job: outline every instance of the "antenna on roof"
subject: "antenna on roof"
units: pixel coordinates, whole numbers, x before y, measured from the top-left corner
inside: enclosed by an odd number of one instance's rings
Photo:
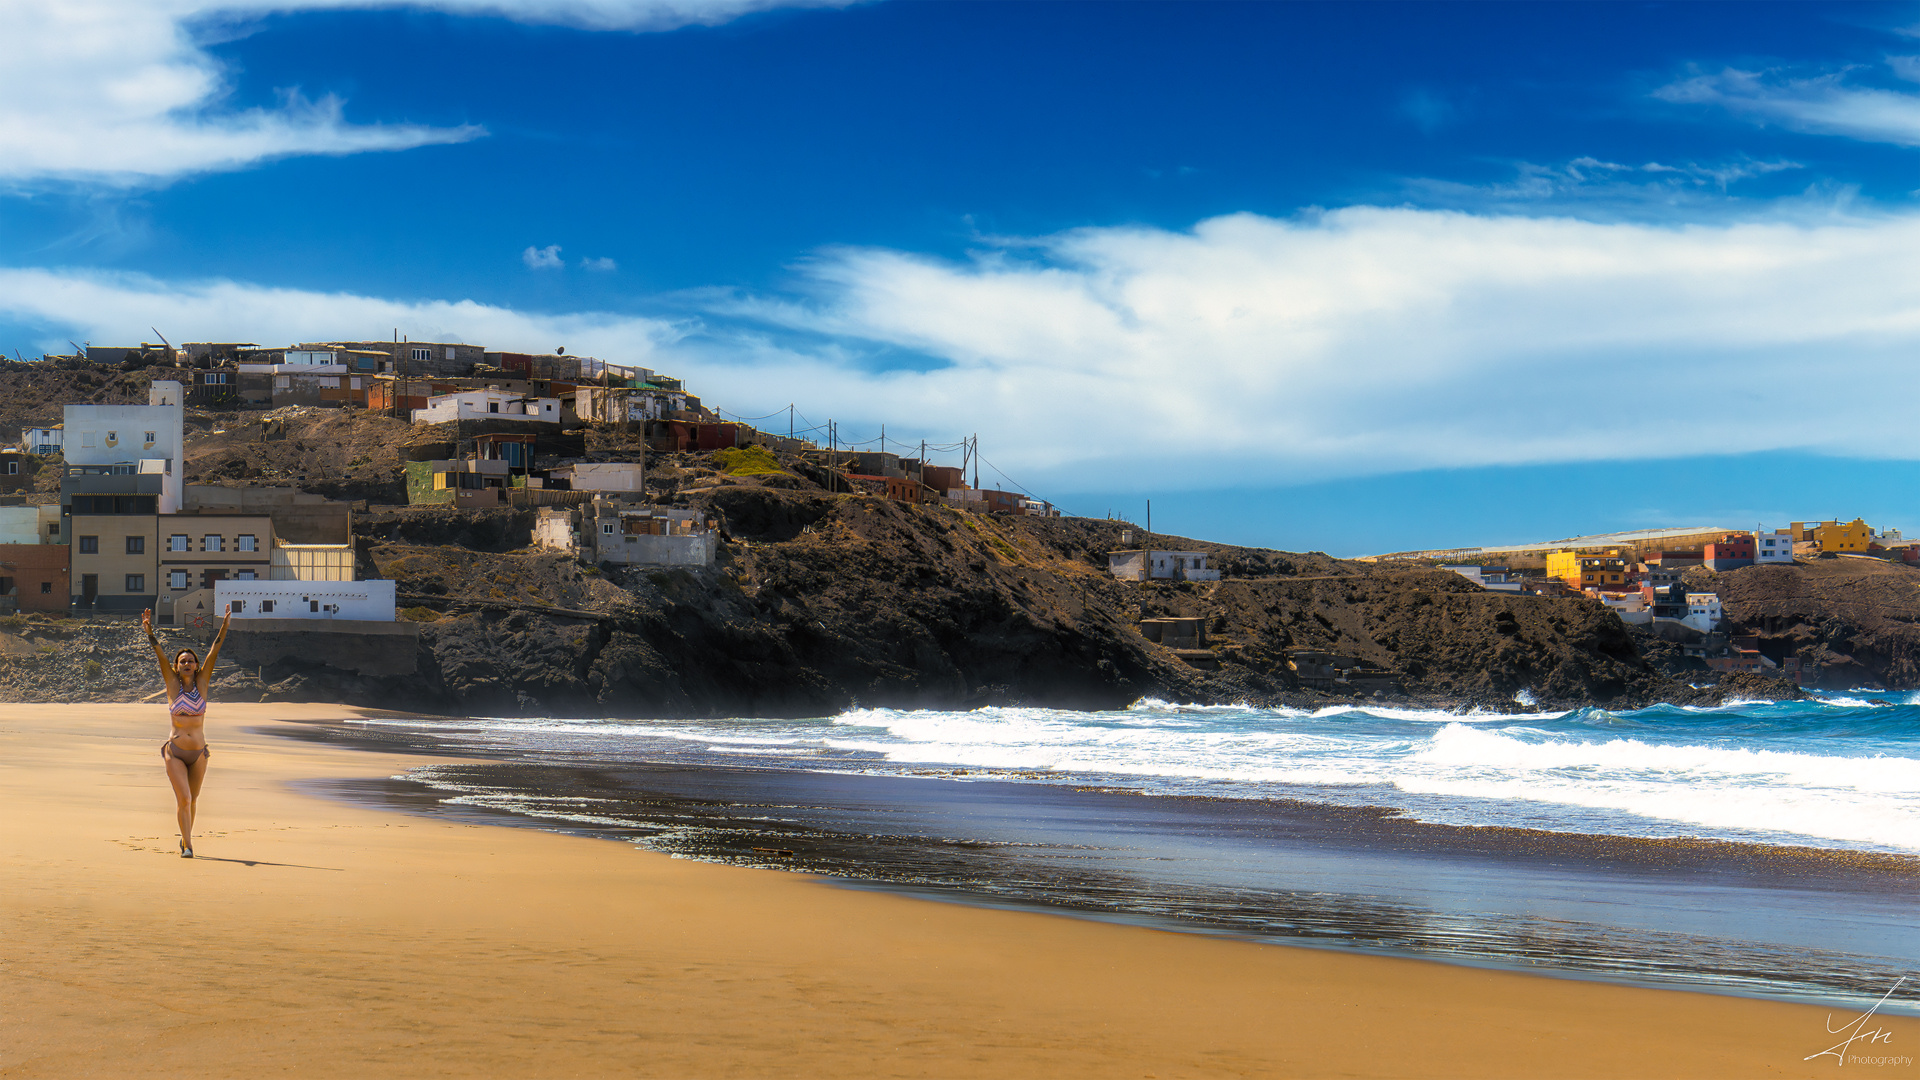
[[[158,337],[167,348],[171,351],[173,347],[171,345],[163,335],[161,335],[157,328],[150,326],[150,330]]]

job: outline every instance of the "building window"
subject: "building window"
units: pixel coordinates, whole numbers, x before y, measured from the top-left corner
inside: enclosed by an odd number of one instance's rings
[[[250,581],[257,580],[257,572],[251,569],[241,569],[236,571],[236,580]]]
[[[257,551],[257,536],[250,534],[245,534],[238,537],[236,550],[242,552],[253,552]]]
[[[318,600],[309,600],[310,608],[310,612],[316,613],[320,610],[320,606]]]
[[[144,432],[144,442],[149,446],[157,442],[156,433],[152,431]]]
[[[454,346],[445,346],[445,359],[451,361],[456,359],[456,350]]]
[[[144,574],[126,574],[125,579],[125,592],[130,594],[145,593],[145,583]]]
[[[144,536],[126,536],[125,541],[125,553],[132,555],[144,554]]]
[[[601,530],[603,534],[613,534],[615,531],[615,526],[610,523],[601,524]]]
[[[52,594],[52,581],[42,581],[40,591],[43,594]]]
[[[98,554],[98,536],[80,536],[78,540],[78,551],[82,554]]]
[[[230,601],[229,610],[233,613],[237,614],[244,611],[245,605],[245,601]]]
[[[203,538],[202,552],[223,552],[223,537],[218,534],[206,534]]]
[[[173,534],[169,537],[168,550],[174,552],[188,552],[192,550],[189,536],[185,534]]]
[[[48,525],[47,532],[50,537],[59,535],[59,526],[56,522]]]
[[[425,362],[431,360],[431,353],[429,349],[423,348],[415,348],[411,350],[413,360],[421,362]]]
[[[189,588],[190,574],[185,570],[174,570],[169,572],[169,587],[176,590],[183,590]]]
[[[261,600],[259,609],[262,614],[271,613],[274,609],[274,600]]]
[[[6,464],[6,473],[9,475],[17,475],[19,471],[19,462],[15,461],[8,461]]]
[[[500,410],[499,403],[495,402],[489,402],[488,409],[489,413],[498,413]]]

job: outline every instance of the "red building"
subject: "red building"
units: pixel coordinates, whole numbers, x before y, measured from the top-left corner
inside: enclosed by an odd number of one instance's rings
[[[728,422],[709,422],[674,420],[648,421],[647,445],[651,449],[665,451],[709,451],[738,447],[742,442],[742,430],[740,425]]]
[[[925,485],[935,491],[943,494],[949,491],[966,487],[964,470],[952,467],[925,465],[922,470],[922,479]]]
[[[64,612],[68,610],[70,565],[70,547],[65,544],[0,544],[0,595],[15,597],[19,611]]]
[[[1706,545],[1703,552],[1704,564],[1715,570],[1727,570],[1752,565],[1755,560],[1756,541],[1752,534],[1729,534],[1718,541]]]

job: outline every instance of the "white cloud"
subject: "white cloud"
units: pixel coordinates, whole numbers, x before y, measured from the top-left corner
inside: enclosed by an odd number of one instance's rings
[[[591,271],[606,272],[616,271],[618,267],[616,261],[608,257],[599,257],[595,258],[584,258],[581,262],[582,267]]]
[[[802,296],[706,301],[721,327],[600,313],[539,316],[471,302],[413,303],[221,282],[179,284],[74,271],[0,270],[0,317],[47,329],[46,346],[63,350],[65,338],[132,342],[156,325],[172,339],[291,341],[404,333],[541,353],[557,346],[679,374],[709,403],[752,416],[794,403],[815,421],[834,417],[848,436],[943,440],[978,431],[987,458],[1037,490],[1251,486],[1442,467],[1769,452],[1920,458],[1909,415],[1920,385],[1920,215],[1674,227],[1360,206],[1290,221],[1243,214],[1205,220],[1189,231],[1096,227],[989,248],[960,263],[884,249],[828,252],[809,266]],[[1649,491],[1687,487],[1687,475],[1646,475]],[[900,367],[902,353],[927,358],[919,367]]]
[[[563,269],[564,263],[559,254],[562,248],[558,245],[549,245],[543,248],[529,246],[522,252],[522,260],[529,269]]]
[[[274,288],[227,281],[165,282],[141,275],[43,269],[0,269],[0,315],[22,324],[59,326],[42,347],[66,352],[67,337],[99,343],[139,341],[156,326],[172,341],[201,340],[252,341],[272,345],[314,340],[381,339],[396,331],[417,340],[477,343],[510,351],[548,352],[564,344],[570,352],[644,364],[682,338],[691,324],[607,313],[531,314],[471,301],[400,301],[349,294]]]
[[[1098,227],[1041,239],[1031,260],[997,248],[958,264],[892,251],[843,251],[814,266],[810,304],[737,301],[724,311],[838,339],[913,350],[942,362],[939,368],[834,378],[829,364],[767,367],[739,407],[754,410],[818,398],[832,384],[840,415],[978,425],[995,459],[1082,489],[1156,482],[1207,488],[1441,467],[1787,450],[1916,457],[1907,404],[1920,390],[1920,291],[1920,217],[1676,227],[1361,207],[1292,222],[1241,214],[1204,221],[1190,232]]]
[[[1717,106],[1759,123],[1772,123],[1791,130],[1907,146],[1920,146],[1920,95],[1847,84],[1845,72],[1796,77],[1777,70],[1749,71],[1728,68],[1718,73],[1704,74],[1681,80],[1656,90],[1653,96],[1673,103]],[[1917,69],[1912,58],[1893,57],[1888,62],[1895,76],[1912,81]]]
[[[765,8],[817,0],[447,0],[179,0],[0,0],[0,40],[7,43],[7,61],[0,80],[0,180],[18,185],[52,180],[129,185],[160,182],[191,174],[240,168],[278,156],[393,151],[483,136],[481,127],[349,123],[337,98],[309,101],[290,90],[279,107],[238,110],[224,107],[227,75],[206,48],[210,38],[239,20],[301,10],[407,6],[599,30],[661,30],[694,23],[716,23]]]

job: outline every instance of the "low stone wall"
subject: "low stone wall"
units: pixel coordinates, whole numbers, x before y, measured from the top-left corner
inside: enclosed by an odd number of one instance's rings
[[[241,666],[263,666],[285,661],[322,665],[341,671],[367,676],[415,674],[417,667],[419,624],[412,622],[383,622],[352,620],[248,619],[233,622],[224,653]]]

